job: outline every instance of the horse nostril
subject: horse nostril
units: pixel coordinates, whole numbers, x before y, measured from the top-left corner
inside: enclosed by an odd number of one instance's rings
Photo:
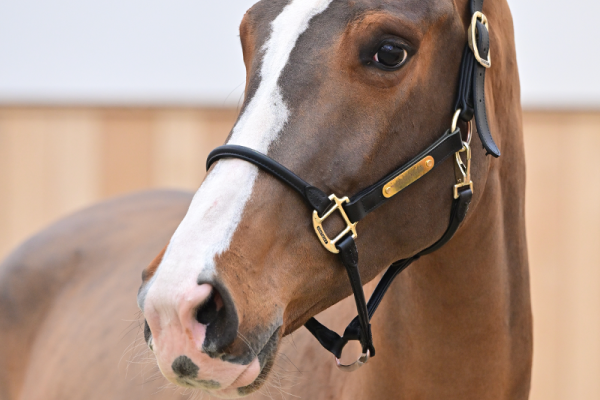
[[[233,300],[226,287],[220,281],[205,282],[199,281],[198,286],[210,285],[211,291],[204,301],[195,309],[194,321],[206,326],[205,335],[202,346],[202,351],[206,354],[213,358],[221,357],[224,353],[229,345],[232,344],[237,337],[237,333],[239,322],[236,309]]]
[[[222,306],[222,301],[218,292],[213,289],[210,295],[206,301],[197,308],[196,315],[196,319],[200,324],[208,326],[217,319],[219,310]]]

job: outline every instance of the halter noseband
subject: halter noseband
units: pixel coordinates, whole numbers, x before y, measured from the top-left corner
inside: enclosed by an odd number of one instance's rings
[[[482,12],[483,0],[470,0],[472,20],[468,30],[468,43],[463,53],[455,112],[451,128],[430,146],[410,161],[375,183],[351,197],[338,198],[335,194],[328,196],[321,190],[309,184],[285,167],[265,155],[243,146],[231,145],[220,146],[210,153],[207,160],[207,170],[218,160],[224,158],[237,158],[245,160],[274,175],[297,191],[314,210],[312,215],[313,225],[317,238],[328,251],[339,255],[348,275],[356,303],[358,314],[345,330],[342,336],[324,326],[314,318],[310,318],[305,325],[325,349],[335,355],[337,367],[345,371],[354,371],[375,355],[371,332],[370,320],[396,276],[421,256],[434,252],[451,239],[465,218],[472,198],[473,186],[470,175],[471,159],[471,120],[475,117],[479,137],[488,154],[499,157],[500,153],[491,135],[487,121],[484,86],[486,69],[490,67],[488,20]],[[355,242],[358,222],[402,190],[425,175],[453,154],[455,159],[456,183],[453,187],[453,199],[449,227],[437,242],[409,258],[394,262],[387,270],[367,303],[365,298],[358,266],[358,252]],[[323,221],[338,210],[346,224],[346,228],[333,239],[329,238],[323,228]],[[339,362],[343,349],[350,339],[361,342],[362,353],[358,360],[348,366]],[[457,126],[459,118],[468,123],[469,131],[467,141],[463,141],[460,130]],[[459,155],[466,152],[466,165]]]

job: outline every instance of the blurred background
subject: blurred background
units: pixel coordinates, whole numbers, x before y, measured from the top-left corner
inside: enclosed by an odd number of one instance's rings
[[[109,197],[146,188],[179,188],[195,191],[203,179],[207,152],[224,141],[235,120],[243,91],[244,70],[237,28],[242,16],[253,0],[215,2],[184,0],[52,0],[0,0],[0,259],[28,236],[64,215]],[[509,0],[514,16],[521,81],[528,174],[527,219],[535,326],[535,347],[532,400],[600,399],[600,164],[596,160],[600,139],[600,80],[596,72],[600,57],[596,44],[599,35],[586,16],[599,14],[600,2],[581,0],[575,8],[557,0]]]

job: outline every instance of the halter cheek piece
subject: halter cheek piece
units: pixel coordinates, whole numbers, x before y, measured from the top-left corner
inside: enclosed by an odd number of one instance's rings
[[[499,157],[500,153],[491,135],[487,121],[484,90],[485,72],[490,66],[488,22],[486,17],[481,13],[483,0],[470,0],[472,21],[468,31],[468,43],[463,53],[455,112],[451,128],[429,147],[410,161],[375,183],[351,197],[338,198],[335,194],[328,196],[322,191],[306,182],[285,167],[265,155],[243,146],[229,145],[218,147],[210,153],[207,162],[207,169],[218,160],[224,158],[239,158],[247,161],[274,175],[297,191],[314,210],[312,215],[313,225],[317,238],[328,251],[339,255],[348,275],[356,303],[358,314],[345,330],[342,336],[324,326],[312,317],[305,325],[326,350],[335,355],[337,367],[345,371],[354,371],[376,354],[372,340],[370,320],[395,277],[417,259],[438,249],[450,240],[466,217],[473,192],[473,184],[470,176],[471,154],[470,142],[471,134],[471,120],[475,117],[478,132],[482,143],[488,154]],[[441,238],[431,246],[408,258],[393,263],[387,270],[367,303],[364,294],[358,267],[358,253],[355,241],[357,237],[356,224],[368,214],[382,205],[399,192],[425,175],[454,154],[456,183],[453,187],[453,198],[449,226]],[[332,240],[324,231],[323,223],[335,211],[339,211],[347,227]],[[362,347],[362,354],[358,360],[349,365],[341,364],[340,359],[344,346],[351,340],[358,340]],[[469,131],[467,141],[463,141],[460,130],[457,126],[459,118],[468,123]],[[460,153],[465,153],[466,163],[462,160]]]

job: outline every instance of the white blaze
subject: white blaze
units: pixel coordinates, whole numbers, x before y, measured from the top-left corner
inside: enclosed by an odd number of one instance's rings
[[[213,274],[215,257],[227,250],[240,221],[246,204],[251,195],[258,170],[254,165],[242,160],[226,159],[218,162],[195,195],[187,214],[173,236],[162,262],[155,275],[142,291],[140,298],[141,307],[147,294],[162,304],[154,304],[160,309],[176,300],[177,296],[193,285],[200,274],[207,278]],[[300,36],[308,27],[311,19],[325,10],[332,0],[292,0],[271,24],[271,34],[262,49],[264,55],[260,72],[261,81],[259,87],[235,127],[228,143],[246,146],[265,154],[288,120],[289,111],[283,99],[278,81]],[[169,315],[176,310],[163,310],[167,313],[161,319],[161,325],[168,324]]]

